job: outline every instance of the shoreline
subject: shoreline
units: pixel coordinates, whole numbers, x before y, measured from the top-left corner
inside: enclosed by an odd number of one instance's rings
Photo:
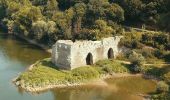
[[[90,78],[86,80],[80,80],[70,81],[66,79],[68,78],[62,78],[62,79],[58,81],[58,80],[53,81],[53,82],[50,81],[46,84],[45,82],[47,81],[41,80],[38,82],[40,83],[32,82],[25,82],[25,80],[24,78],[20,78],[20,75],[12,80],[12,81],[16,86],[21,88],[27,92],[33,92],[31,93],[41,92],[55,88],[60,88],[75,87],[87,85],[92,85],[101,86],[105,86],[107,87],[108,85],[105,80],[111,78],[116,78],[133,77],[143,77],[144,79],[148,79],[152,80],[156,82],[160,80],[160,79],[155,76],[144,73],[140,73],[136,74],[128,72],[113,72],[111,73],[107,73],[99,74],[99,76],[98,77],[94,77],[90,79]],[[34,68],[39,68],[37,67],[42,65],[43,59],[42,61],[38,61],[31,65],[26,69],[26,73],[28,70],[28,72],[34,70]],[[35,74],[27,73],[27,75],[26,76],[31,74],[32,76],[37,75]],[[46,72],[47,70],[46,68],[45,70],[41,70],[39,71]],[[26,79],[30,80],[33,78],[27,77]],[[47,60],[43,60],[48,62],[48,60],[50,61],[50,59],[48,59]],[[58,70],[58,72],[62,72],[62,70]],[[48,68],[46,64],[44,67]],[[41,79],[42,76],[39,76],[40,79]],[[83,67],[81,68],[85,68],[87,67]],[[94,68],[96,67],[92,67],[90,68]],[[75,76],[74,76],[72,77],[77,77]],[[60,79],[61,78],[57,77],[58,78]],[[39,63],[40,65],[38,65]],[[87,72],[86,74],[88,74]]]
[[[75,87],[87,85],[89,84],[90,86],[90,84],[93,85],[93,84],[99,86],[105,86],[109,85],[104,81],[107,79],[112,78],[116,78],[131,77],[139,77],[144,75],[142,74],[135,74],[123,73],[125,74],[119,73],[115,73],[112,75],[104,75],[100,77],[98,78],[100,79],[95,79],[88,82],[73,83],[71,84],[72,83],[61,84],[51,85],[47,85],[43,87],[24,87],[22,83],[21,85],[21,81],[17,81],[17,78],[13,79],[13,83],[17,86],[25,90],[25,91],[34,93],[48,90],[50,89],[59,88]]]
[[[46,52],[50,53],[51,54],[52,53],[52,49],[51,49],[47,46],[46,46],[43,44],[41,44],[37,42],[34,40],[29,39],[25,37],[14,33],[13,35],[17,36],[17,37],[22,39],[33,45],[35,45],[39,47],[45,51]]]
[[[0,30],[1,34],[9,35],[13,35],[21,39],[22,39],[31,44],[39,47],[45,51],[46,52],[51,54],[52,53],[52,49],[49,49],[51,48],[43,44],[39,43],[36,41],[32,39],[27,38],[23,36],[19,35],[15,33],[7,33],[7,34],[2,31],[1,32]]]

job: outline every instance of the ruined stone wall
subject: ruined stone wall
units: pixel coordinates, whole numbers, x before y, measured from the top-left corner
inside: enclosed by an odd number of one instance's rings
[[[106,38],[100,41],[77,41],[73,43],[73,42],[68,40],[64,41],[65,40],[59,41],[53,46],[52,57],[52,62],[56,64],[59,68],[69,69],[73,69],[81,66],[85,66],[87,64],[86,59],[88,54],[91,53],[93,58],[93,61],[94,63],[100,60],[104,59],[108,59],[108,52],[110,48],[113,50],[114,56],[115,58],[119,51],[118,46],[118,44],[119,42],[122,37],[120,36],[118,36],[114,37]]]
[[[63,43],[65,42],[59,41],[53,46],[52,51],[52,62],[58,67],[62,69],[71,69],[71,45],[67,44]],[[70,42],[69,40],[68,42]]]

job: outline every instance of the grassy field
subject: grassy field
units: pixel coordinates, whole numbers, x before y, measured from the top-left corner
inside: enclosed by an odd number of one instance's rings
[[[17,78],[16,82],[19,82],[19,85],[23,88],[30,88],[28,87],[34,88],[38,88],[47,86],[52,85],[61,85],[76,84],[90,82],[88,81],[93,80],[101,78],[102,76],[111,74],[116,73],[128,73],[130,72],[128,67],[130,66],[128,65],[122,64],[122,63],[114,61],[115,60],[105,60],[99,61],[95,64],[92,66],[87,66],[74,69],[70,71],[66,70],[59,70],[53,63],[52,65],[51,59],[43,59],[45,60],[37,61],[31,69],[23,73]]]

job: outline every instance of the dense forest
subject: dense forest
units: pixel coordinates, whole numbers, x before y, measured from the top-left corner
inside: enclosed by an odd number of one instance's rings
[[[44,41],[50,43],[54,42],[59,39],[71,39],[73,40],[78,39],[82,39],[95,40],[114,35],[122,34],[123,30],[122,26],[127,25],[131,26],[132,23],[137,26],[147,25],[156,28],[156,30],[170,31],[170,0],[0,0],[0,25],[6,27],[9,33],[14,33],[38,40],[39,41]]]

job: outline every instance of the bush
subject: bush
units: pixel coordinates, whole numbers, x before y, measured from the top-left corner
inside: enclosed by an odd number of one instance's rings
[[[153,50],[149,48],[145,48],[141,49],[141,51],[142,55],[146,58],[153,58],[154,56],[154,50]]]
[[[158,50],[160,49],[156,50],[155,51],[154,53],[155,57],[156,57],[160,59],[164,57],[165,55],[165,51],[163,50]]]
[[[151,96],[151,100],[170,100],[170,93],[162,93],[158,94],[155,94]]]
[[[166,82],[170,84],[170,72],[166,73],[168,74],[164,74],[163,78]]]
[[[159,83],[158,81],[157,88],[157,92],[160,92],[158,93],[163,92],[168,92],[169,90],[169,85],[164,82],[165,81],[160,81]]]
[[[89,79],[87,80],[98,78],[99,76],[99,72],[97,71],[92,67],[81,67],[79,68],[73,69],[71,72],[71,73],[74,78],[74,79],[78,80],[77,79],[81,80],[85,80]]]
[[[140,72],[141,71],[141,67],[144,65],[145,61],[145,59],[142,55],[135,52],[132,52],[129,57],[129,58],[131,62],[132,67],[132,71],[136,72]]]
[[[111,60],[101,60],[103,61],[98,61],[96,64],[97,67],[101,67],[101,70],[105,72],[110,74],[117,73],[129,72],[129,68],[128,70],[129,66],[127,66],[121,63]]]

